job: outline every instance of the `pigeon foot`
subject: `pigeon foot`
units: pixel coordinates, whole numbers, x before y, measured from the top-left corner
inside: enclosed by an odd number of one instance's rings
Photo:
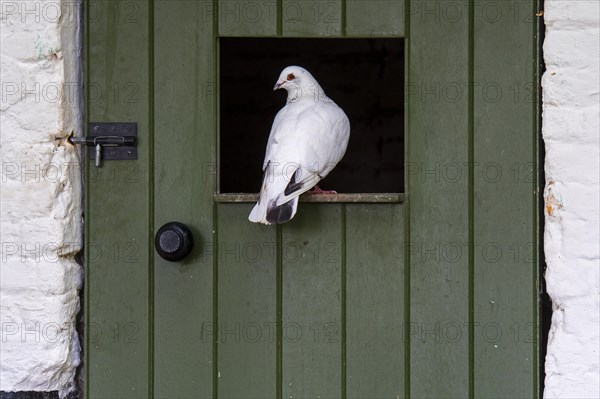
[[[334,190],[322,190],[317,184],[316,186],[312,188],[309,192],[309,193],[314,194],[336,194],[338,193]]]

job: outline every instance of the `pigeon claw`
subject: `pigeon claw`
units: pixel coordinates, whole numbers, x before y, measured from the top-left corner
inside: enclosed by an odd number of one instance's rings
[[[317,184],[316,186],[312,188],[309,192],[309,193],[314,194],[336,194],[338,193],[334,190],[322,190]]]

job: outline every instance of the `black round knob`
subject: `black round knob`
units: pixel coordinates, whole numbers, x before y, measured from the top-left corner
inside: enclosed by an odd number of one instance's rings
[[[156,234],[155,239],[155,247],[157,252],[165,260],[173,262],[180,261],[189,255],[192,251],[194,245],[192,233],[188,227],[182,223],[176,222],[169,222],[161,227]]]

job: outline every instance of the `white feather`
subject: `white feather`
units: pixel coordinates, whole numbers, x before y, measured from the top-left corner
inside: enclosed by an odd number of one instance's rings
[[[301,67],[293,66],[283,69],[275,88],[282,87],[288,91],[287,103],[275,117],[267,145],[265,158],[263,164],[264,177],[259,200],[249,216],[249,221],[271,224],[266,218],[269,210],[292,201],[293,210],[290,219],[296,214],[298,196],[312,188],[333,169],[345,154],[350,132],[349,121],[343,110],[327,97],[320,86],[310,73]],[[286,195],[285,191],[296,172],[296,182],[301,181],[302,187]],[[293,80],[286,79],[293,74]]]

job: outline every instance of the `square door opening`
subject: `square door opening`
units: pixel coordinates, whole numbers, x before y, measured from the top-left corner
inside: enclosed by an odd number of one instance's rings
[[[306,68],[318,81],[327,95],[343,109],[350,120],[351,132],[346,154],[332,172],[318,184],[324,190],[335,190],[339,193],[400,193],[404,191],[404,39],[301,39],[259,38],[220,38],[219,54],[220,138],[219,193],[255,193],[259,191],[262,177],[262,166],[267,142],[273,120],[277,112],[286,104],[286,90],[272,91],[280,72],[288,65],[297,65]]]

